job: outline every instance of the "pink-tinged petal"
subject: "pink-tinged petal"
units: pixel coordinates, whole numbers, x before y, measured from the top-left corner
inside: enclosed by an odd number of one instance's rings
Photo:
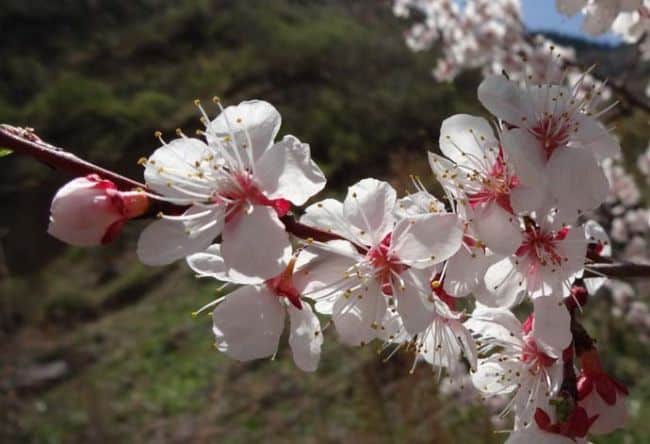
[[[509,310],[500,308],[492,308],[481,306],[477,306],[469,319],[464,323],[465,327],[472,331],[474,334],[478,334],[482,336],[494,338],[505,343],[516,344],[521,344],[522,340],[522,324]]]
[[[615,2],[609,0],[589,4],[586,8],[585,14],[586,13],[582,28],[584,32],[592,36],[596,36],[604,33],[608,31],[619,13],[618,4],[612,4]]]
[[[346,220],[352,225],[351,230],[355,230],[358,237],[365,240],[369,245],[377,245],[392,229],[394,220],[392,215],[396,204],[396,191],[389,183],[369,178],[360,181],[349,188],[343,206],[343,214]]]
[[[536,341],[543,349],[546,354],[552,357],[561,357],[563,351],[571,344],[572,338],[570,327],[571,320],[570,315],[561,297],[552,296],[539,297],[534,299],[534,312],[533,335]]]
[[[463,355],[464,355],[468,362],[471,370],[476,370],[478,362],[478,353],[476,345],[471,333],[461,322],[454,320],[450,320],[448,324],[452,331],[454,336],[459,342],[461,346]]]
[[[318,228],[325,231],[335,233],[346,238],[351,238],[353,241],[356,233],[351,232],[348,222],[344,220],[343,211],[343,204],[337,200],[329,198],[318,202],[309,206],[305,209],[305,213],[300,219],[301,223]]]
[[[477,371],[471,374],[472,383],[480,392],[490,395],[504,395],[512,392],[516,390],[518,386],[518,380],[513,376],[518,372],[522,372],[522,364],[517,360],[508,360],[505,355],[501,360],[499,354],[496,354],[487,359],[480,359],[477,364]]]
[[[210,147],[200,140],[193,138],[179,138],[171,141],[154,151],[145,164],[144,177],[149,189],[164,196],[175,198],[192,198],[186,194],[170,186],[176,184],[191,193],[206,195],[210,195],[212,191],[211,185],[199,176],[203,172],[212,170],[213,166],[210,159],[214,158],[214,152]]]
[[[395,212],[398,218],[402,218],[431,213],[445,213],[446,209],[444,204],[432,195],[426,191],[419,191],[399,199],[398,200]]]
[[[422,297],[422,289],[430,289],[429,280],[430,275],[427,271],[410,269],[403,272],[401,276],[404,282],[403,289],[399,284],[394,286],[397,303],[397,309],[399,314],[408,333],[412,335],[416,335],[420,333],[431,323],[433,316],[432,306],[428,306],[424,301]]]
[[[522,91],[512,82],[500,75],[492,75],[485,78],[479,86],[478,91],[478,97],[480,102],[489,112],[512,125],[518,126],[523,124],[527,116],[526,111],[529,107],[526,103],[526,99],[523,95]]]
[[[497,256],[486,256],[480,249],[476,249],[469,251],[467,248],[461,247],[456,254],[448,260],[444,281],[444,289],[450,296],[457,297],[463,297],[467,296],[475,290],[482,282],[487,269],[496,261]]]
[[[436,180],[443,186],[443,188],[453,196],[460,199],[466,193],[458,187],[458,182],[453,178],[457,167],[454,163],[442,156],[429,152],[428,155],[429,164]]]
[[[316,311],[323,314],[331,314],[335,300],[341,296],[344,289],[343,281],[348,277],[353,265],[357,264],[362,258],[357,252],[352,245],[345,241],[331,241],[327,243],[328,251],[312,250],[317,254],[312,254],[308,262],[301,264],[301,257],[305,255],[305,251],[300,253],[297,266],[293,278],[294,284],[303,297],[316,301],[315,307]]]
[[[562,253],[566,259],[562,267],[565,273],[572,275],[579,273],[584,269],[584,259],[586,255],[587,244],[587,240],[585,236],[584,227],[580,226],[576,226],[570,228],[569,232],[559,246]]]
[[[587,150],[575,148],[562,148],[556,150],[548,161],[547,168],[550,190],[557,201],[559,210],[565,219],[573,220],[577,214],[594,209],[604,202],[609,192],[609,184],[602,170],[591,153]]]
[[[373,281],[351,293],[350,297],[341,297],[336,300],[332,312],[332,318],[340,340],[344,344],[354,346],[360,346],[368,343],[380,334],[382,323],[386,317],[387,308],[386,297],[381,293],[378,285]]]
[[[311,158],[309,145],[302,143],[293,136],[285,136],[282,140],[269,148],[260,158],[255,167],[255,179],[268,198],[273,199],[287,199],[295,205],[302,205],[312,196],[316,194],[324,188],[326,181],[324,174]]]
[[[391,250],[402,262],[415,268],[425,268],[445,260],[457,252],[462,242],[463,230],[458,217],[454,214],[427,214],[406,219],[402,219],[395,227],[392,236]]]
[[[506,211],[499,205],[495,201],[486,205],[482,208],[476,208],[474,226],[480,239],[494,252],[503,255],[509,255],[514,253],[523,241],[523,237],[519,223],[519,219]]]
[[[213,333],[215,334],[216,346],[218,350],[239,361],[248,361],[272,356],[276,353],[279,340],[284,328],[285,311],[280,302],[279,298],[274,295],[264,286],[244,286],[231,293],[217,307],[213,312]]]
[[[503,132],[501,137],[503,149],[509,161],[513,166],[520,185],[512,190],[511,203],[516,212],[528,212],[539,208],[543,203],[545,193],[546,181],[545,173],[546,160],[543,147],[538,139],[527,130],[519,128],[515,128]],[[528,202],[522,199],[517,199],[516,194],[521,189],[528,189],[526,198],[534,200]]]
[[[510,301],[519,299],[520,295],[526,291],[526,277],[519,271],[511,258],[504,258],[487,269],[484,280],[486,290],[493,294],[496,300],[505,301]]]
[[[281,126],[281,117],[277,109],[267,102],[259,100],[243,101],[237,105],[228,107],[215,119],[210,123],[210,130],[220,137],[229,138],[234,135],[237,146],[243,153],[252,143],[253,160],[256,162],[272,144]]]
[[[569,17],[570,17],[576,14],[586,6],[589,0],[556,0],[556,9],[561,13]]]
[[[50,219],[48,229],[48,233],[52,236],[71,245],[80,246],[96,246],[106,242],[113,235],[117,235],[126,219],[120,200],[118,191],[112,182],[92,176],[77,178],[67,183],[59,189],[53,199],[50,210]]]
[[[163,219],[155,221],[145,228],[138,239],[137,253],[139,258],[144,264],[154,266],[171,264],[177,260],[206,249],[222,231],[223,225],[223,208],[217,206],[205,216],[187,221],[169,220]],[[191,207],[183,214],[187,216],[207,212],[204,207]]]
[[[578,403],[587,411],[588,417],[599,415],[588,431],[595,435],[599,435],[608,434],[620,428],[624,427],[627,421],[628,411],[625,401],[625,397],[618,391],[614,405],[607,404],[595,390]]]
[[[320,323],[309,304],[303,302],[301,311],[291,305],[287,308],[290,319],[290,331],[289,342],[292,352],[294,361],[299,368],[304,371],[311,372],[316,370],[319,362],[323,337],[320,327]]]
[[[221,244],[212,244],[204,251],[187,256],[186,261],[190,268],[201,277],[211,277],[224,282],[229,282],[237,284],[249,284],[262,283],[265,279],[256,279],[238,274],[235,270],[233,270],[226,265],[221,252]]]
[[[505,442],[505,444],[575,444],[575,441],[565,436],[540,430],[531,426],[531,427],[514,431],[510,434],[508,438]]]
[[[231,268],[231,273],[236,273],[240,281],[249,279],[251,283],[257,282],[277,276],[287,267],[292,254],[292,249],[288,234],[274,209],[266,206],[254,205],[250,213],[243,212],[234,219],[225,224],[222,235],[222,254],[227,267]]]
[[[456,114],[444,120],[441,126],[439,144],[441,152],[456,163],[460,165],[466,165],[472,167],[482,163],[487,149],[497,147],[498,143],[495,138],[493,130],[488,121],[483,118],[464,114]]]
[[[575,117],[578,123],[576,132],[572,137],[572,144],[576,143],[577,147],[583,147],[591,151],[598,162],[608,158],[617,157],[621,152],[621,148],[617,139],[598,121],[592,117],[584,114],[580,114]]]

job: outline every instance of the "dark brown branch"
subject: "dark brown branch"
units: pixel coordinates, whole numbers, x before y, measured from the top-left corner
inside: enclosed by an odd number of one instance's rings
[[[58,170],[77,176],[84,176],[90,174],[97,174],[103,178],[111,180],[119,188],[123,190],[130,190],[136,188],[146,189],[146,185],[98,166],[82,159],[71,153],[42,141],[30,128],[23,128],[0,124],[0,147],[10,149],[19,155],[23,155],[33,158]]]

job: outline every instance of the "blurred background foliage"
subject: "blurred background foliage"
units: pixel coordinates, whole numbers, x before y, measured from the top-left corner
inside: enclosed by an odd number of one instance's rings
[[[139,265],[133,251],[142,223],[131,223],[122,239],[108,247],[89,250],[67,248],[46,235],[49,201],[57,188],[68,178],[30,160],[9,155],[0,164],[0,442],[246,442],[481,443],[502,442],[505,435],[496,433],[482,405],[438,393],[438,375],[422,365],[410,376],[411,356],[403,353],[384,364],[374,345],[355,351],[326,340],[320,370],[311,376],[295,369],[285,342],[276,360],[238,364],[213,351],[209,317],[191,318],[190,313],[214,297],[215,282],[197,281],[183,264],[156,270]],[[426,164],[425,149],[435,150],[440,122],[453,113],[484,113],[475,97],[480,73],[467,73],[451,83],[435,84],[430,74],[436,50],[414,54],[406,49],[402,35],[406,25],[392,16],[389,1],[362,0],[137,0],[102,2],[94,0],[3,0],[0,10],[0,122],[33,127],[43,139],[134,178],[143,178],[136,161],[158,147],[152,133],[159,128],[170,139],[178,126],[189,134],[201,126],[192,99],[201,98],[216,115],[210,100],[214,94],[231,104],[250,98],[267,99],[280,110],[284,122],[280,134],[292,134],[311,144],[312,154],[329,176],[329,193],[344,193],[345,187],[370,174],[393,182],[401,191],[409,186],[408,173],[418,174],[435,189]],[[633,387],[631,427],[597,443],[642,443],[650,441],[648,347],[609,315],[608,300],[600,299],[587,309],[591,329],[607,348],[609,369]],[[623,141],[629,163],[648,143],[648,116],[628,110],[612,124]],[[619,61],[629,59],[629,49],[596,46],[582,41],[572,41],[587,62],[601,60],[603,73],[614,72]]]

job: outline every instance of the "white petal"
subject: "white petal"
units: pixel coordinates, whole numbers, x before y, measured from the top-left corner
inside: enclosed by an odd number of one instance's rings
[[[479,249],[474,249],[470,252],[467,248],[461,247],[456,254],[448,260],[444,281],[444,288],[447,293],[454,297],[464,297],[470,294],[479,286],[482,281],[487,269],[498,259],[494,256],[487,256]]]
[[[618,5],[608,0],[602,1],[598,3],[593,3],[587,6],[585,19],[582,28],[585,33],[594,36],[602,34],[608,31],[619,12]]]
[[[493,130],[488,121],[480,117],[476,117],[465,114],[456,114],[444,120],[441,127],[439,143],[442,153],[459,165],[475,166],[484,162],[483,158],[486,153],[486,149],[498,146]]]
[[[401,220],[396,226],[392,235],[391,249],[401,261],[416,268],[424,268],[443,261],[447,259],[457,252],[462,242],[463,231],[458,217],[454,214],[428,214]]]
[[[507,212],[499,205],[495,202],[491,202],[483,208],[477,208],[475,212],[476,216],[474,226],[479,237],[490,249],[496,253],[503,255],[509,255],[514,253],[523,241],[523,237],[519,223],[519,218]]]
[[[301,223],[318,228],[322,230],[331,232],[347,238],[351,238],[349,229],[348,224],[345,220],[343,214],[343,203],[334,199],[328,198],[308,206],[300,220]]]
[[[254,161],[257,161],[273,142],[281,125],[281,117],[277,109],[267,102],[258,100],[243,101],[238,105],[228,107],[215,119],[210,123],[211,130],[219,136],[224,137],[230,137],[231,133],[235,136],[237,147],[243,152],[243,146],[249,147],[249,143],[246,131],[251,139]]]
[[[552,296],[540,297],[534,299],[534,312],[533,335],[539,345],[541,345],[546,354],[553,357],[561,357],[563,350],[569,346],[572,340],[572,336],[570,328],[571,319],[568,311],[561,297]]]
[[[177,260],[206,249],[222,231],[223,223],[223,207],[216,207],[206,216],[186,222],[162,219],[154,222],[147,226],[141,234],[138,241],[137,252],[139,258],[144,264],[153,266],[169,264]],[[183,215],[190,215],[205,212],[206,208],[198,207],[190,207]]]
[[[490,337],[508,344],[520,344],[522,341],[522,324],[509,310],[498,308],[490,308],[481,306],[477,306],[469,319],[463,324],[469,329],[475,333],[485,337]]]
[[[278,298],[269,292],[265,286],[244,286],[231,293],[217,307],[213,312],[213,331],[215,335],[217,348],[232,358],[242,361],[247,361],[271,356],[275,354],[284,326],[285,311]]]
[[[310,305],[303,301],[302,306],[300,310],[291,305],[287,306],[290,319],[290,330],[289,343],[292,350],[294,361],[298,367],[304,371],[311,372],[316,370],[319,362],[323,337],[320,327],[320,323],[317,317],[313,312]]]
[[[454,336],[460,343],[462,347],[462,351],[470,366],[470,369],[476,370],[478,361],[478,354],[475,342],[470,331],[459,321],[452,320],[448,322],[454,334]]]
[[[371,245],[376,245],[392,230],[393,222],[393,213],[396,203],[396,190],[386,182],[368,178],[360,181],[349,188],[343,206],[343,213],[346,220],[356,228],[359,237],[364,239]]]
[[[208,276],[224,282],[229,282],[239,284],[261,283],[265,279],[252,279],[249,277],[241,275],[227,266],[222,256],[220,244],[212,244],[204,251],[187,256],[186,261],[189,267],[200,276]]]
[[[503,120],[513,125],[521,125],[526,114],[526,103],[521,90],[517,87],[515,83],[508,80],[504,77],[500,75],[492,75],[485,78],[479,86],[478,91],[478,97],[483,106],[491,113]]]
[[[332,318],[341,342],[347,345],[357,346],[369,343],[373,339],[378,336],[387,311],[386,297],[380,291],[377,283],[369,283],[368,285],[354,292],[349,298],[343,297],[338,298],[333,309]]]
[[[558,207],[561,213],[570,220],[579,212],[584,212],[595,208],[605,201],[609,190],[609,184],[602,170],[591,153],[587,150],[575,148],[560,148],[555,151],[548,162],[547,168],[551,192],[558,201]]]
[[[526,279],[519,271],[511,258],[505,258],[488,268],[484,278],[486,290],[493,294],[496,300],[503,301],[510,301],[518,299],[520,294],[526,291]]]
[[[416,335],[420,333],[430,324],[433,317],[432,307],[428,307],[423,300],[422,289],[429,289],[429,275],[427,271],[419,270],[407,270],[401,274],[405,284],[403,289],[398,285],[394,286],[396,291],[397,309],[408,333],[412,335]]]
[[[578,13],[581,9],[585,7],[588,1],[589,0],[556,0],[556,9],[561,13],[569,17],[574,15]]]
[[[476,372],[471,374],[472,383],[478,390],[486,394],[497,395],[501,395],[510,393],[517,389],[518,380],[514,376],[518,372],[525,371],[522,367],[519,361],[508,360],[504,354],[504,359],[499,359],[500,355],[496,354],[487,359],[482,359],[478,361]]]
[[[558,434],[546,432],[538,429],[531,425],[531,427],[514,431],[509,436],[505,443],[506,444],[575,444],[575,441],[570,438]]]
[[[325,176],[316,163],[311,160],[309,145],[301,143],[298,139],[292,136],[285,136],[281,141],[275,144],[265,152],[256,164],[255,178],[267,197],[273,199],[282,198],[290,201],[295,205],[302,205],[312,196],[322,190],[326,182]]]
[[[210,161],[214,156],[214,152],[210,147],[200,140],[192,138],[177,138],[159,148],[151,155],[145,165],[144,177],[149,189],[164,196],[178,198],[191,198],[192,196],[177,190],[168,185],[177,184],[188,192],[208,195],[213,191],[210,184],[197,175],[204,171],[209,171],[212,167]]]
[[[621,148],[617,139],[599,122],[592,117],[580,113],[575,119],[578,121],[577,131],[572,137],[572,145],[576,140],[578,145],[591,151],[598,162],[608,158],[617,157],[621,152]]]
[[[395,212],[398,218],[402,218],[424,214],[433,213],[442,213],[446,212],[445,205],[431,194],[426,191],[419,191],[399,199],[398,200]]]
[[[240,275],[239,279],[244,280],[249,277],[251,283],[257,282],[274,277],[282,272],[291,258],[292,250],[288,234],[274,209],[266,206],[253,205],[251,214],[243,212],[234,219],[225,224],[222,236],[222,254],[227,267]]]
[[[609,405],[597,394],[596,390],[594,390],[578,403],[584,407],[590,417],[598,414],[598,417],[588,432],[597,435],[608,434],[620,428],[624,427],[627,420],[628,412],[625,402],[625,398],[618,390],[615,405]]]

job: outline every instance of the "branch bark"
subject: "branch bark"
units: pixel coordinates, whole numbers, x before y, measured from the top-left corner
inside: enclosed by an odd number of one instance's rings
[[[90,174],[97,174],[103,178],[111,180],[122,190],[147,189],[146,185],[134,180],[89,162],[61,148],[49,144],[40,139],[32,129],[27,129],[4,124],[0,124],[0,147],[5,147],[11,149],[17,154],[29,157],[74,176],[84,176]],[[633,263],[616,262],[590,253],[587,258],[591,261],[587,266],[584,277],[595,277],[604,276],[614,278],[650,278],[650,265]],[[297,221],[293,215],[289,214],[281,218],[288,232],[301,239],[312,239],[316,241],[325,242],[344,238],[336,234],[303,224]],[[172,213],[181,213],[186,207],[176,205],[160,200],[155,202],[147,216],[153,217],[160,211]]]

